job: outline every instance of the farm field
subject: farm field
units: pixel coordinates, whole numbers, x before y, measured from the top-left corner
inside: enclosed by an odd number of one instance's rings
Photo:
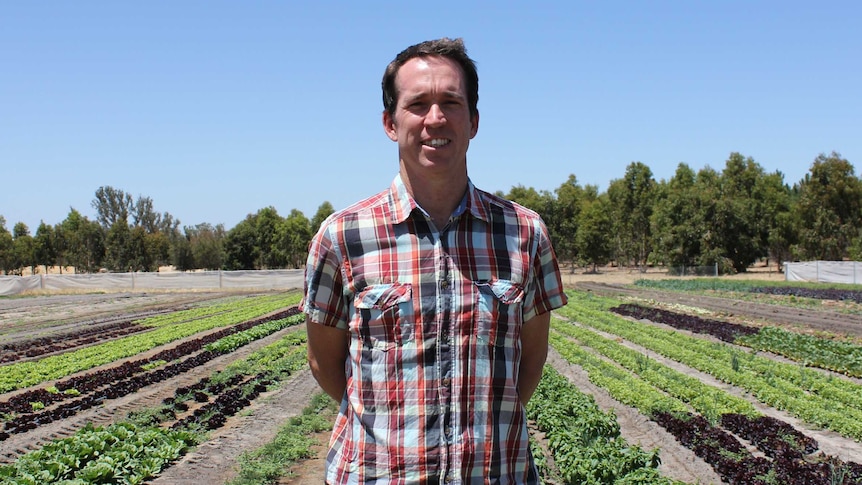
[[[635,483],[862,484],[862,303],[853,300],[852,288],[826,299],[779,290],[758,291],[751,288],[788,286],[777,282],[673,285],[657,280],[634,284],[582,281],[571,284],[569,305],[554,314],[546,375],[528,409],[537,460],[547,483]],[[137,443],[135,458],[120,467],[119,459],[81,467],[80,477],[94,477],[92,483],[135,483],[172,484],[227,483],[237,479],[243,455],[274,441],[279,430],[313,406],[320,392],[305,365],[304,326],[295,309],[300,293],[169,293],[156,294],[60,295],[0,299],[0,483],[51,483],[45,478],[73,466],[48,453],[59,440]],[[326,429],[318,426],[309,436],[318,440],[291,469],[293,474],[270,483],[321,483]],[[42,475],[24,466],[29,461],[57,463]],[[65,453],[81,443],[63,443]],[[159,475],[146,479],[139,470]]]

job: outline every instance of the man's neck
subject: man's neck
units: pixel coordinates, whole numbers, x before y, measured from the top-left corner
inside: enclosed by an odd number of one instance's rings
[[[467,187],[467,177],[466,173],[461,176],[444,178],[424,178],[415,183],[403,169],[400,175],[408,191],[416,201],[431,217],[436,227],[441,230],[447,223],[450,217],[461,202]]]

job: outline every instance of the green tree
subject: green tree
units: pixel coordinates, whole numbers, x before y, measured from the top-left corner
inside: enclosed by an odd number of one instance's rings
[[[291,212],[281,223],[278,231],[280,242],[279,246],[282,253],[282,258],[290,267],[299,268],[304,264],[307,258],[307,249],[312,236],[311,224],[301,211],[294,209]]]
[[[673,267],[694,265],[700,252],[701,234],[703,223],[699,210],[700,202],[695,185],[696,181],[696,173],[686,164],[680,162],[673,177],[668,181],[657,184],[655,205],[651,220],[652,245],[655,249],[657,261]]]
[[[35,267],[37,264],[35,261],[34,242],[27,225],[22,222],[17,222],[13,228],[13,259],[12,266],[17,269],[12,272],[19,275],[23,273],[23,268],[30,267],[31,273],[35,273]]]
[[[695,266],[710,266],[717,265],[720,273],[730,273],[734,272],[732,262],[727,256],[725,250],[727,243],[727,229],[730,225],[727,220],[733,217],[733,210],[728,201],[722,198],[722,181],[721,174],[711,167],[707,166],[698,172],[694,187],[697,207],[695,216],[700,222],[700,227],[698,231],[700,235],[700,247],[695,262]]]
[[[106,254],[105,261],[109,270],[113,272],[121,272],[134,271],[137,264],[135,257],[135,248],[133,248],[132,232],[126,219],[119,219],[114,222],[107,231],[105,242],[106,248]]]
[[[579,264],[585,266],[591,266],[591,272],[597,272],[597,266],[606,264],[610,261],[613,250],[613,239],[608,229],[611,225],[609,197],[605,194],[598,195],[596,186],[586,186],[589,188],[582,202],[579,225],[575,240],[575,245]]]
[[[121,190],[108,186],[102,186],[97,189],[95,193],[95,198],[92,202],[92,206],[96,210],[97,216],[97,220],[104,229],[107,230],[114,226],[118,221],[123,221],[127,224],[134,210],[134,204],[132,196]]]
[[[223,265],[225,256],[224,249],[225,230],[222,224],[214,226],[208,223],[203,223],[195,226],[185,228],[186,238],[188,239],[191,253],[196,268],[212,270],[220,269]]]
[[[799,240],[800,256],[805,259],[834,260],[841,260],[848,255],[851,243],[858,235],[862,213],[862,183],[855,175],[853,165],[837,153],[833,152],[828,156],[822,154],[817,157],[811,166],[810,171],[799,184],[798,212],[800,221]]]
[[[511,188],[508,194],[503,195],[499,194],[500,196],[537,212],[540,212],[544,207],[545,201],[539,192],[532,187],[527,188],[519,184]]]
[[[284,219],[279,215],[274,207],[270,206],[258,211],[254,218],[255,224],[255,232],[257,237],[258,259],[256,266],[257,269],[271,269],[284,267],[283,250],[282,252],[279,246],[281,242],[278,233],[278,229]]]
[[[743,272],[759,258],[767,256],[769,231],[776,214],[774,212],[777,208],[772,205],[766,190],[781,190],[771,184],[783,185],[781,180],[773,178],[767,181],[763,168],[749,157],[733,152],[728,159],[720,180],[720,186],[717,215],[721,216],[714,220],[716,233],[720,235],[722,254],[731,264],[735,272]]]
[[[13,265],[15,257],[13,253],[14,245],[13,236],[6,227],[6,219],[0,214],[0,270],[2,270],[3,274],[12,274],[16,268]]]
[[[175,239],[171,244],[171,262],[175,269],[179,271],[187,271],[197,269],[197,267],[192,250],[188,228],[186,227],[184,236]]]
[[[779,171],[765,175],[759,181],[757,190],[761,198],[759,202],[761,206],[754,214],[761,214],[766,223],[765,236],[762,234],[765,228],[761,227],[761,238],[765,238],[765,245],[768,250],[768,257],[775,262],[779,271],[783,271],[783,262],[792,259],[792,249],[798,242],[798,229],[799,225],[796,208],[797,198],[795,193],[784,181],[784,175]]]
[[[541,214],[548,228],[553,245],[557,255],[561,262],[570,262],[571,271],[574,272],[578,251],[576,239],[579,228],[579,220],[586,192],[591,192],[598,189],[592,186],[583,187],[578,183],[577,178],[574,174],[570,174],[565,182],[555,189],[554,193],[555,197],[547,197],[547,210]]]
[[[316,233],[319,229],[321,225],[327,217],[334,213],[335,211],[332,205],[329,201],[324,201],[318,208],[311,220],[311,229],[313,233]]]
[[[651,247],[651,226],[650,221],[654,204],[656,185],[652,172],[648,166],[640,162],[632,162],[627,168],[623,178],[611,181],[608,191],[613,217],[613,231],[617,238],[617,259],[625,265],[632,264],[639,266],[645,265],[649,258]]]
[[[99,270],[105,255],[105,232],[97,221],[92,221],[73,208],[71,208],[65,220],[60,223],[58,233],[62,234],[63,244],[63,259],[65,263],[74,267],[76,272],[85,273],[92,273]]]
[[[49,267],[56,265],[58,257],[56,234],[53,227],[41,221],[33,241],[34,245],[34,252],[35,264],[44,266],[46,275],[49,271]]]
[[[224,243],[225,257],[225,268],[231,270],[236,270],[255,269],[255,265],[259,258],[258,240],[254,215],[249,214],[246,218],[227,232]]]

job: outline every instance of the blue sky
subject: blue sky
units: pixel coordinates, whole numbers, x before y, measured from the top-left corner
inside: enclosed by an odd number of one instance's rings
[[[780,169],[789,185],[801,180],[818,154],[837,151],[857,167],[862,163],[862,2],[735,1],[381,2],[170,1],[138,2],[0,2],[0,211],[9,229],[20,220],[34,233],[41,220],[52,225],[64,220],[71,206],[92,219],[95,190],[104,185],[152,198],[156,212],[169,212],[184,225],[223,223],[228,229],[265,206],[274,206],[283,217],[298,208],[310,219],[324,200],[341,207],[386,187],[397,171],[397,148],[382,132],[380,81],[384,67],[403,47],[434,37],[462,37],[479,67],[481,125],[468,154],[469,175],[481,189],[506,191],[518,184],[552,192],[573,173],[581,184],[594,184],[603,190],[635,160],[649,165],[656,179],[669,179],[682,161],[696,170],[709,166],[721,171],[731,151],[751,157],[769,173]]]

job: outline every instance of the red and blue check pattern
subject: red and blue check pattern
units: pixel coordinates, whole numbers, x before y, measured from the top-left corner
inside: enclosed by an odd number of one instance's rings
[[[332,433],[325,478],[329,484],[486,483],[539,483],[529,448],[525,414],[517,393],[521,325],[530,318],[566,304],[557,262],[544,224],[537,213],[469,185],[463,203],[440,231],[409,195],[399,175],[389,189],[332,215],[325,221],[310,245],[303,308],[312,323],[347,329],[350,334],[346,393]]]

